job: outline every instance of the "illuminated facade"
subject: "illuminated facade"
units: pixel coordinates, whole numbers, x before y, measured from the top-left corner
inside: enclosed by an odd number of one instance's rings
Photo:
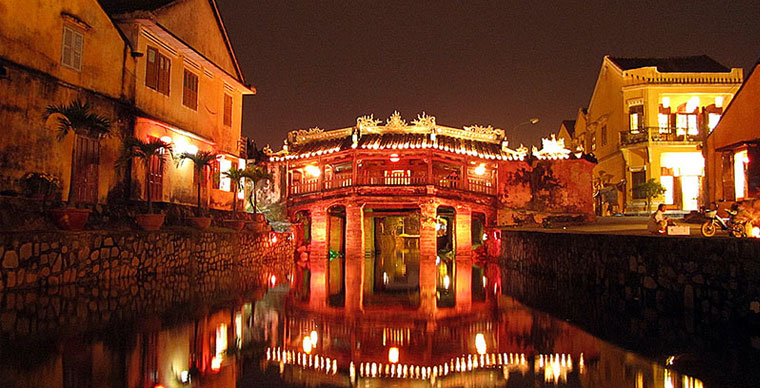
[[[706,144],[707,166],[707,175],[708,181],[707,190],[709,201],[724,201],[729,202],[756,199],[760,197],[760,126],[756,123],[760,122],[760,63],[754,68],[732,102],[727,108],[724,117],[707,138]]]
[[[191,162],[179,164],[168,163],[163,171],[156,165],[151,165],[150,188],[158,202],[195,204],[195,180],[203,178],[203,197],[211,208],[231,209],[233,197],[230,181],[220,174],[234,166],[243,168],[245,161],[240,154],[242,96],[255,93],[255,89],[246,85],[215,4],[214,0],[196,0],[181,2],[159,2],[151,9],[145,10],[139,5],[126,5],[121,1],[100,1],[130,42],[135,63],[134,75],[135,105],[138,111],[134,126],[134,136],[145,139],[158,138],[172,143],[175,153],[207,151],[218,154],[218,158],[211,173],[216,176],[196,177]],[[140,186],[137,195],[142,199],[146,194],[145,175],[140,166],[134,166],[132,180]]]
[[[327,306],[356,311],[395,307],[428,314],[438,311],[468,311],[472,304],[498,292],[500,279],[497,267],[489,257],[498,256],[498,231],[491,228],[512,217],[514,209],[541,208],[544,214],[558,213],[585,216],[591,212],[591,202],[576,203],[566,198],[590,198],[592,164],[576,157],[563,147],[561,140],[545,139],[542,149],[509,148],[503,129],[479,126],[455,128],[438,125],[434,117],[423,114],[408,124],[395,112],[384,125],[370,116],[359,117],[354,127],[325,131],[317,128],[290,132],[282,151],[267,153],[290,218],[299,225],[301,266],[308,269],[304,278],[297,276],[296,288],[306,288],[300,293],[316,308]],[[543,182],[543,178],[554,186],[540,187],[529,182]],[[537,173],[541,179],[530,179]]]
[[[669,209],[697,210],[701,204],[701,190],[704,173],[704,160],[700,147],[706,135],[716,126],[725,108],[742,83],[742,70],[738,68],[729,69],[706,56],[669,58],[617,58],[605,56],[587,112],[584,116],[585,128],[576,125],[575,135],[576,143],[583,145],[587,153],[593,153],[599,162],[594,171],[595,177],[605,176],[608,183],[620,190],[616,198],[602,205],[615,211],[633,213],[645,211],[646,201],[632,189],[652,178],[666,188],[665,195],[657,200],[669,205]]]
[[[117,0],[48,1],[44,6],[34,2],[19,2],[0,13],[0,99],[5,102],[0,109],[0,118],[5,125],[5,134],[0,140],[0,191],[21,191],[20,179],[27,173],[38,172],[56,177],[63,185],[61,199],[65,199],[70,187],[74,188],[72,198],[76,203],[91,205],[105,202],[123,178],[113,165],[121,153],[123,136],[133,135],[145,140],[153,137],[171,141],[176,152],[212,151],[220,155],[215,167],[216,175],[233,165],[239,165],[242,97],[256,91],[245,83],[213,0],[163,1],[136,4]],[[60,141],[56,139],[55,119],[42,120],[48,105],[65,105],[75,100],[90,102],[92,111],[111,119],[113,135],[98,139],[71,133]],[[195,189],[192,163],[176,166],[170,162],[163,171],[153,162],[150,186],[155,200],[194,205]],[[228,209],[232,202],[231,185],[222,178],[205,180],[210,207]],[[136,164],[132,170],[133,197],[145,199],[147,189],[141,165]]]

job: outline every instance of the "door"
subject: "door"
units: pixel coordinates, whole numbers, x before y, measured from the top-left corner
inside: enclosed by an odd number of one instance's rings
[[[71,190],[73,190],[73,201],[80,203],[97,203],[98,189],[98,181],[99,159],[100,146],[99,142],[95,139],[80,135],[76,135],[75,141],[74,158],[72,165],[72,179]]]

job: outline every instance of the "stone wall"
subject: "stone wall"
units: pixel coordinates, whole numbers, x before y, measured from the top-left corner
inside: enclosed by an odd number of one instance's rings
[[[294,247],[289,234],[254,234],[247,232],[219,231],[201,231],[179,228],[157,232],[112,231],[5,233],[0,234],[0,290],[7,290],[81,283],[141,282],[158,279],[171,282],[185,280],[213,288],[224,283],[247,287],[265,284],[272,274],[281,282],[292,272]],[[271,236],[276,236],[276,242],[272,241]]]
[[[501,259],[503,290],[528,304],[574,321],[600,336],[628,339],[633,347],[641,346],[643,339],[678,342],[690,334],[698,333],[716,336],[729,330],[742,330],[760,322],[760,241],[722,238],[706,239],[653,236],[634,236],[515,231],[504,230],[502,234],[502,255]]]

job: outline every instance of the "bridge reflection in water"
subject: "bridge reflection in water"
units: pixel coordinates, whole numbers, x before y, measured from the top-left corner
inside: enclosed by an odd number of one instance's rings
[[[319,386],[368,387],[383,386],[418,387],[534,387],[543,386],[594,387],[702,387],[702,382],[666,368],[666,359],[657,362],[618,348],[550,315],[532,310],[508,298],[475,305],[467,312],[422,317],[417,313],[370,311],[354,315],[338,309],[308,310],[308,305],[293,301],[285,286],[249,293],[183,289],[170,283],[141,285],[139,289],[73,286],[53,289],[0,294],[0,381],[5,388],[38,386],[53,387],[249,387],[272,386],[286,387]]]

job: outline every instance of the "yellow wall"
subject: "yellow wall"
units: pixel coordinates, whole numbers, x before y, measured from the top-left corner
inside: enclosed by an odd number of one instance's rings
[[[695,96],[700,98],[700,111],[704,107],[715,103],[715,97],[723,97],[723,109],[729,103],[741,84],[742,69],[732,69],[730,73],[660,73],[654,68],[642,68],[623,71],[605,56],[590,103],[587,116],[579,114],[576,124],[576,141],[593,134],[596,138],[595,150],[588,146],[586,152],[593,151],[599,162],[594,171],[594,175],[598,176],[601,171],[614,175],[609,182],[614,184],[622,180],[626,180],[626,193],[620,195],[620,200],[624,199],[630,210],[642,211],[644,201],[632,202],[631,174],[629,169],[644,166],[647,172],[647,179],[660,180],[660,156],[662,152],[698,152],[698,142],[678,142],[666,144],[657,142],[643,143],[622,147],[625,151],[621,153],[620,132],[629,132],[629,105],[644,104],[644,127],[658,127],[659,104],[664,96],[670,97],[670,105],[673,110]],[[603,144],[602,129],[606,125],[606,144]]]
[[[123,62],[130,49],[95,0],[73,0],[69,1],[28,2],[0,3],[0,55],[6,62],[5,66],[8,76],[0,81],[0,121],[4,126],[3,134],[0,138],[0,190],[21,190],[17,180],[28,172],[44,172],[58,177],[63,184],[62,199],[66,199],[68,194],[74,134],[59,142],[56,138],[55,119],[45,123],[42,117],[47,106],[53,104],[67,104],[76,99],[91,101],[94,112],[107,116],[115,123],[112,129],[115,135],[101,141],[98,202],[105,202],[109,191],[119,179],[113,164],[121,149],[119,135],[123,130],[127,130],[130,122],[123,107],[116,99],[123,97],[128,100],[132,98],[129,79],[122,79],[122,68],[130,72],[131,61]],[[82,32],[84,40],[81,72],[64,67],[61,63],[63,25],[71,26]]]

